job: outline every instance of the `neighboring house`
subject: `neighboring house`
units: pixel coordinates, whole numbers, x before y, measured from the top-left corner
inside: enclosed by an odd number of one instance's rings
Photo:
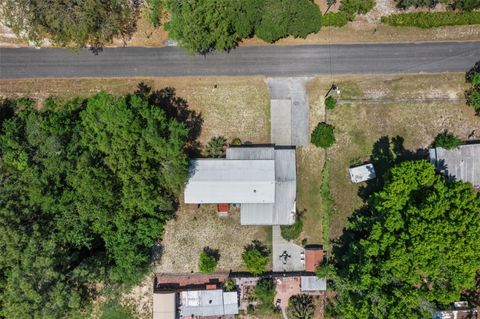
[[[238,292],[225,292],[219,288],[214,290],[206,290],[186,291],[180,292],[180,302],[179,304],[180,318],[190,318],[233,315],[238,314]]]
[[[295,149],[291,147],[255,146],[228,147],[225,159],[197,159],[191,161],[190,177],[185,189],[184,196],[186,204],[236,204],[240,206],[241,225],[289,225],[294,223],[296,208],[296,168]]]
[[[366,164],[361,166],[355,167],[349,169],[350,176],[353,183],[358,183],[367,181],[376,178],[376,175],[375,170],[373,164]]]
[[[216,318],[233,318],[239,311],[238,292],[224,292],[222,287],[229,274],[212,275],[194,274],[177,275],[168,274],[164,275],[156,275],[154,282],[153,307],[153,319],[165,319]]]
[[[460,180],[466,182],[470,182],[476,188],[480,188],[480,144],[471,144],[467,145],[463,145],[453,149],[449,150],[439,147],[430,149],[429,154],[430,162],[434,164],[437,170],[446,175],[456,180]]]

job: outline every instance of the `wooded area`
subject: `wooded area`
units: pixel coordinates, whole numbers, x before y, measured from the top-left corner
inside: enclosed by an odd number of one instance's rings
[[[324,266],[319,269],[318,275],[327,276],[337,292],[337,297],[329,311],[344,318],[430,318],[434,310],[448,306],[475,287],[475,277],[478,270],[480,257],[480,196],[474,190],[471,184],[447,181],[444,177],[436,173],[433,165],[424,161],[407,161],[392,168],[387,175],[384,187],[372,196],[365,208],[358,211],[351,217],[346,231],[341,238],[338,246],[334,248],[336,271],[329,266]]]
[[[184,104],[179,97],[150,91],[143,85],[136,94],[116,97],[103,93],[84,99],[77,98],[64,102],[49,97],[41,111],[34,109],[32,100],[3,100],[1,105],[2,115],[0,142],[0,248],[0,317],[13,318],[60,318],[83,311],[97,291],[94,286],[100,282],[135,283],[144,273],[150,263],[153,243],[162,237],[164,223],[173,216],[178,195],[187,179],[188,161],[186,150],[191,133],[183,113],[175,111]]]

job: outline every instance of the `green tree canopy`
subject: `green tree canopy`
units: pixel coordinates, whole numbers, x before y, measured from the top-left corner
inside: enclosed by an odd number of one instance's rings
[[[173,39],[179,41],[180,45],[185,48],[191,53],[196,53],[205,54],[213,50],[217,50],[221,51],[233,49],[240,40],[253,34],[254,27],[258,18],[258,13],[263,1],[251,0],[240,0],[236,1],[222,0],[197,0],[187,1],[165,0],[166,6],[169,12],[170,20],[165,26],[169,32],[169,36]]]
[[[271,43],[288,36],[305,38],[308,34],[318,32],[321,26],[321,14],[319,6],[314,3],[310,0],[298,0],[294,2],[287,0],[265,0],[265,4],[263,8],[263,13],[260,21],[255,30],[255,34],[261,39]]]
[[[118,97],[100,93],[92,97],[63,102],[53,99],[47,100],[41,112],[25,106],[13,116],[2,122],[0,140],[0,248],[0,317],[13,318],[61,318],[85,306],[91,285],[108,277],[118,282],[132,282],[142,275],[150,260],[151,248],[155,241],[161,238],[165,221],[171,217],[175,207],[175,199],[181,190],[188,176],[188,161],[184,148],[188,133],[187,127],[173,118],[167,117],[162,107],[149,103],[147,97],[140,94]]]
[[[16,34],[39,44],[43,38],[48,38],[58,45],[76,47],[82,47],[88,44],[98,47],[110,41],[116,36],[124,36],[129,34],[133,31],[134,21],[134,16],[131,2],[126,0],[95,0],[83,1],[79,0],[63,1],[29,0],[3,0],[0,9],[5,22]]]
[[[270,278],[261,278],[257,283],[254,290],[254,296],[256,300],[260,303],[259,307],[267,310],[269,309],[273,309],[274,305],[275,289],[275,285],[274,281]]]
[[[213,250],[208,247],[206,247],[202,252],[200,255],[199,260],[199,270],[204,273],[211,273],[215,271],[219,257],[218,251],[217,250]]]
[[[475,284],[475,275],[480,265],[480,197],[473,189],[472,185],[461,182],[451,182],[436,173],[433,165],[423,161],[408,161],[393,167],[382,190],[374,194],[367,209],[357,212],[350,221],[347,232],[343,237],[344,249],[336,252],[339,279],[335,287],[338,293],[336,310],[341,318],[428,318],[436,307],[446,306],[459,299],[464,289],[472,289]]]
[[[169,13],[170,19],[166,26],[171,38],[178,41],[181,46],[185,48],[191,53],[205,54],[213,50],[226,51],[236,47],[242,39],[250,37],[255,34],[260,38],[268,42],[273,42],[279,39],[290,35],[296,37],[305,37],[310,33],[319,31],[321,23],[321,13],[319,7],[310,0],[298,0],[293,2],[286,0],[198,0],[186,1],[166,0],[166,7]]]
[[[266,247],[258,241],[253,241],[251,245],[246,246],[242,256],[243,261],[248,271],[255,275],[258,275],[264,272],[267,265],[269,261],[269,257],[270,253]]]
[[[318,147],[327,148],[333,145],[335,142],[334,128],[332,125],[322,122],[318,124],[314,130],[311,135],[311,143]]]
[[[463,144],[462,140],[458,137],[452,133],[447,132],[449,131],[444,131],[436,136],[434,143],[435,148],[436,147],[442,147],[446,149],[452,149],[457,147]]]

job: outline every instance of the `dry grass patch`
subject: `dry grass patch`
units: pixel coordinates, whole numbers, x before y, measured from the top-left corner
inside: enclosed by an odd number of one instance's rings
[[[297,209],[304,213],[303,230],[297,241],[299,243],[305,238],[308,244],[319,244],[323,243],[322,236],[322,206],[320,194],[321,178],[321,173],[324,163],[324,150],[316,147],[311,144],[304,147],[298,147],[296,152],[297,168]],[[319,85],[318,81],[314,80],[307,83],[307,91],[309,102],[309,133],[311,133],[317,124],[324,120],[325,111],[324,104],[324,97],[322,91],[317,89]]]
[[[427,103],[423,102],[411,103],[359,104],[337,104],[334,110],[328,112],[328,122],[336,127],[336,144],[328,150],[330,185],[333,203],[330,218],[330,230],[331,238],[336,238],[341,234],[346,221],[353,211],[363,205],[363,201],[358,195],[359,185],[351,183],[347,168],[352,164],[369,160],[374,143],[384,136],[392,137],[401,136],[404,140],[404,147],[411,151],[428,148],[437,134],[447,129],[464,139],[474,129],[480,129],[480,118],[475,116],[473,110],[462,102],[463,94],[466,87],[464,73],[442,73],[440,74],[369,76],[352,76],[318,77],[309,83],[308,90],[310,100],[315,101],[327,92],[332,82],[336,82],[341,90],[341,99],[399,99],[437,98],[460,99],[456,101],[446,101]],[[300,175],[300,189],[302,183]]]
[[[271,242],[271,238],[266,237],[270,234],[264,226],[240,226],[240,212],[230,212],[228,217],[218,217],[214,205],[202,205],[199,209],[191,210],[182,207],[177,213],[176,219],[167,222],[162,242],[163,252],[159,263],[155,268],[155,272],[199,272],[198,265],[199,256],[205,246],[214,249],[218,249],[220,256],[217,267],[217,271],[227,271],[231,270],[240,271],[245,270],[241,256],[245,246],[249,244],[255,239],[259,240],[264,243]]]
[[[102,90],[114,94],[123,94],[135,92],[139,82],[144,82],[155,90],[167,87],[175,87],[177,96],[186,99],[191,109],[201,113],[204,120],[200,142],[203,144],[214,136],[222,135],[230,139],[238,137],[245,141],[250,141],[256,143],[270,143],[270,110],[268,89],[262,77],[171,77],[169,78],[93,78],[71,79],[35,79],[13,80],[0,80],[0,96],[9,97],[29,96],[37,100],[41,104],[47,97],[51,95],[67,98],[92,95]]]

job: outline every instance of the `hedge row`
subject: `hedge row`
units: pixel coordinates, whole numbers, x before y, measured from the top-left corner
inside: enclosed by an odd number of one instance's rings
[[[463,25],[480,24],[480,12],[422,12],[418,13],[404,13],[381,17],[381,22],[394,26],[412,26],[422,28],[429,28],[456,25]]]
[[[328,26],[341,27],[345,25],[350,21],[348,15],[342,12],[339,12],[335,13],[329,12],[322,17],[322,26]]]

